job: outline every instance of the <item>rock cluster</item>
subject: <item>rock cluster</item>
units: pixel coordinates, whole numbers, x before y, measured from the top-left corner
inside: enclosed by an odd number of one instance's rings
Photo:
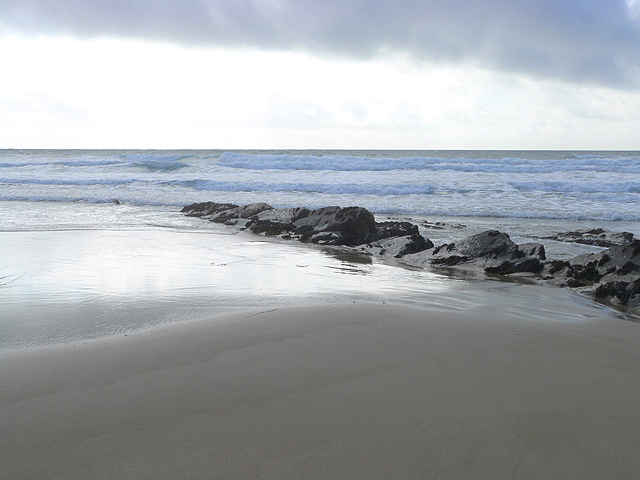
[[[544,273],[555,285],[572,287],[594,298],[605,299],[614,304],[628,305],[636,309],[640,309],[640,240],[632,238],[630,241],[622,245],[615,245],[603,251],[596,253],[579,255],[567,261],[554,260],[546,264]]]
[[[276,209],[265,203],[256,203],[244,206],[206,202],[192,204],[183,208],[181,212],[219,223],[237,226],[257,234],[293,239],[316,244],[348,247],[368,254],[399,258],[405,263],[416,266],[472,266],[482,269],[486,274],[505,275],[517,273],[537,274],[542,280],[555,285],[574,288],[592,297],[616,304],[640,308],[640,242],[628,233],[613,233],[598,229],[576,231],[555,235],[552,239],[610,247],[598,253],[580,255],[568,260],[547,260],[544,246],[539,243],[515,244],[506,233],[490,230],[450,243],[437,246],[420,234],[417,225],[404,221],[376,222],[372,213],[361,207],[346,207],[331,206],[314,210],[303,208]]]
[[[238,226],[257,234],[297,239],[304,242],[326,245],[358,246],[391,238],[398,239],[406,237],[403,241],[404,247],[403,251],[418,251],[431,246],[418,232],[418,227],[408,222],[376,222],[372,213],[361,207],[346,207],[330,206],[314,210],[299,208],[276,209],[264,203],[259,203],[242,206],[207,202],[191,204],[183,208],[182,212],[188,215],[202,217],[214,222]]]
[[[601,228],[594,228],[592,229],[585,229],[559,233],[548,237],[543,237],[546,239],[590,245],[602,247],[611,247],[615,245],[622,245],[633,240],[633,234],[626,232],[613,232],[605,230]]]
[[[420,253],[408,256],[405,261],[415,265],[422,265],[429,264],[439,266],[454,266],[462,264],[474,264],[482,268],[486,273],[503,275],[524,272],[537,273],[542,270],[546,259],[544,245],[535,243],[519,244],[514,243],[507,234],[494,230],[489,230],[463,239],[457,242],[443,245]]]

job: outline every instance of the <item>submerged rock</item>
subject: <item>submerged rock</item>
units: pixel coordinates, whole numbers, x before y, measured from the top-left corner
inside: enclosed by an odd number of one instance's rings
[[[614,232],[598,228],[584,229],[560,233],[544,238],[563,242],[575,243],[605,247],[611,247],[615,245],[622,245],[631,242],[634,237],[632,233],[626,232]]]

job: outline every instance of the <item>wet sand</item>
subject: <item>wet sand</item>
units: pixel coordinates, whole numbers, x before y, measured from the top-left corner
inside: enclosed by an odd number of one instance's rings
[[[8,351],[0,359],[0,478],[87,478],[354,479],[503,479],[634,479],[640,471],[640,324],[624,321],[586,302],[567,303],[565,291],[524,285],[505,290],[484,289],[481,302],[468,302],[470,291],[459,291],[461,309],[378,302],[363,302],[255,309],[64,346]]]

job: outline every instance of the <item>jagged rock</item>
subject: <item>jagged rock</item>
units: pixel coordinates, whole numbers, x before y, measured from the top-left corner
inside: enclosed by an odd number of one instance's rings
[[[301,208],[276,209],[265,203],[256,203],[240,207],[236,205],[225,203],[205,202],[192,204],[180,210],[188,215],[202,217],[214,222],[243,227],[254,233],[298,239],[305,242],[329,245],[340,245],[353,246],[392,237],[413,236],[412,245],[405,245],[404,251],[418,251],[425,242],[418,232],[418,227],[408,222],[385,222],[377,224],[372,213],[361,207],[345,207],[333,206],[312,210]]]
[[[541,260],[546,260],[546,252],[543,244],[537,243],[525,243],[523,244],[518,244],[518,248],[525,256],[529,256],[536,257]]]
[[[569,265],[568,276],[588,282],[597,282],[604,276],[623,271],[633,271],[634,265],[640,267],[640,240],[634,240],[624,245],[617,245],[600,252],[592,254],[585,254],[577,256],[569,260]]]
[[[306,216],[294,222],[297,228],[301,228],[310,227],[318,231],[344,231],[355,235],[364,236],[368,235],[376,230],[375,220],[373,214],[367,210],[361,207],[349,207],[343,208],[336,206],[322,208],[312,211]]]
[[[266,203],[261,202],[259,203],[253,203],[239,208],[238,214],[240,218],[247,219],[252,217],[262,212],[267,211],[274,210],[274,208]]]
[[[292,223],[282,223],[266,219],[264,220],[256,220],[247,225],[250,231],[255,234],[263,234],[267,236],[289,236],[296,230]]]
[[[494,230],[489,230],[466,238],[454,243],[446,244],[420,254],[410,259],[412,264],[430,264],[438,266],[452,266],[473,263],[483,268],[486,273],[497,274],[508,274],[520,272],[529,272],[536,273],[542,270],[545,257],[544,245],[538,244],[524,244],[519,246],[513,242],[507,234]]]
[[[268,221],[276,223],[288,224],[292,224],[296,221],[309,215],[312,211],[306,208],[299,207],[295,208],[288,208],[265,210],[259,213],[256,217],[256,221]]]
[[[544,265],[543,261],[547,258],[543,244],[534,243],[526,243],[517,245],[515,250],[509,250],[508,255],[504,255],[489,259],[484,266],[485,273],[505,275],[522,272],[538,273],[543,269]]]
[[[415,234],[398,237],[387,237],[368,244],[359,246],[358,250],[363,252],[381,256],[390,256],[396,258],[400,258],[406,255],[414,254],[434,247],[433,243],[429,240],[416,233]]]
[[[386,222],[382,222],[376,223],[376,238],[379,240],[391,237],[401,237],[415,235],[419,234],[418,226],[409,222],[388,221]]]
[[[344,208],[333,206],[311,211],[308,215],[297,220],[293,223],[300,234],[300,240],[333,245],[359,245],[375,238],[376,224],[372,213],[361,207],[348,207]],[[339,235],[319,235],[317,234],[331,232],[339,233]]]
[[[239,207],[238,205],[225,203],[205,202],[195,203],[186,206],[181,209],[181,213],[185,213],[189,216],[203,217],[204,216],[214,215],[214,214]]]
[[[224,223],[230,225],[247,226],[250,222],[249,220],[264,211],[269,211],[274,210],[273,207],[265,203],[255,203],[247,205],[223,211],[219,213],[214,217],[210,217],[211,220],[217,223]]]
[[[598,228],[584,229],[560,233],[544,238],[558,241],[575,243],[605,247],[611,247],[615,245],[623,245],[632,241],[634,237],[632,233],[626,232],[614,232]]]
[[[510,240],[509,236],[496,230],[489,230],[466,238],[451,244],[445,244],[434,249],[432,256],[431,263],[437,265],[447,265],[449,266],[467,262],[490,256],[506,255],[517,251],[517,246],[514,242]]]
[[[424,228],[429,229],[441,230],[450,229],[463,229],[468,227],[465,224],[453,223],[452,224],[439,221],[435,222],[431,222],[424,220],[420,221],[420,225]]]
[[[211,221],[216,223],[237,224],[239,219],[248,219],[264,211],[272,210],[274,208],[265,203],[255,203],[243,206],[239,206],[234,204],[209,202],[195,203],[184,207],[181,211],[189,216],[205,217]]]
[[[579,291],[592,297],[623,305],[640,306],[640,240],[635,239],[622,245],[616,245],[598,253],[579,255],[567,261],[556,261],[548,262],[544,269],[552,284],[579,289]]]

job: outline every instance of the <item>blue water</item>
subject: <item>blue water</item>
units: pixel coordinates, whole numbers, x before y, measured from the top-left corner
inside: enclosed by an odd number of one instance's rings
[[[116,200],[129,205],[179,206],[198,201],[245,203],[264,201],[276,207],[297,206],[360,205],[378,214],[467,217],[478,217],[628,222],[640,222],[640,152],[480,151],[131,151],[102,150],[90,151],[0,150],[0,201],[39,201],[107,203]]]

